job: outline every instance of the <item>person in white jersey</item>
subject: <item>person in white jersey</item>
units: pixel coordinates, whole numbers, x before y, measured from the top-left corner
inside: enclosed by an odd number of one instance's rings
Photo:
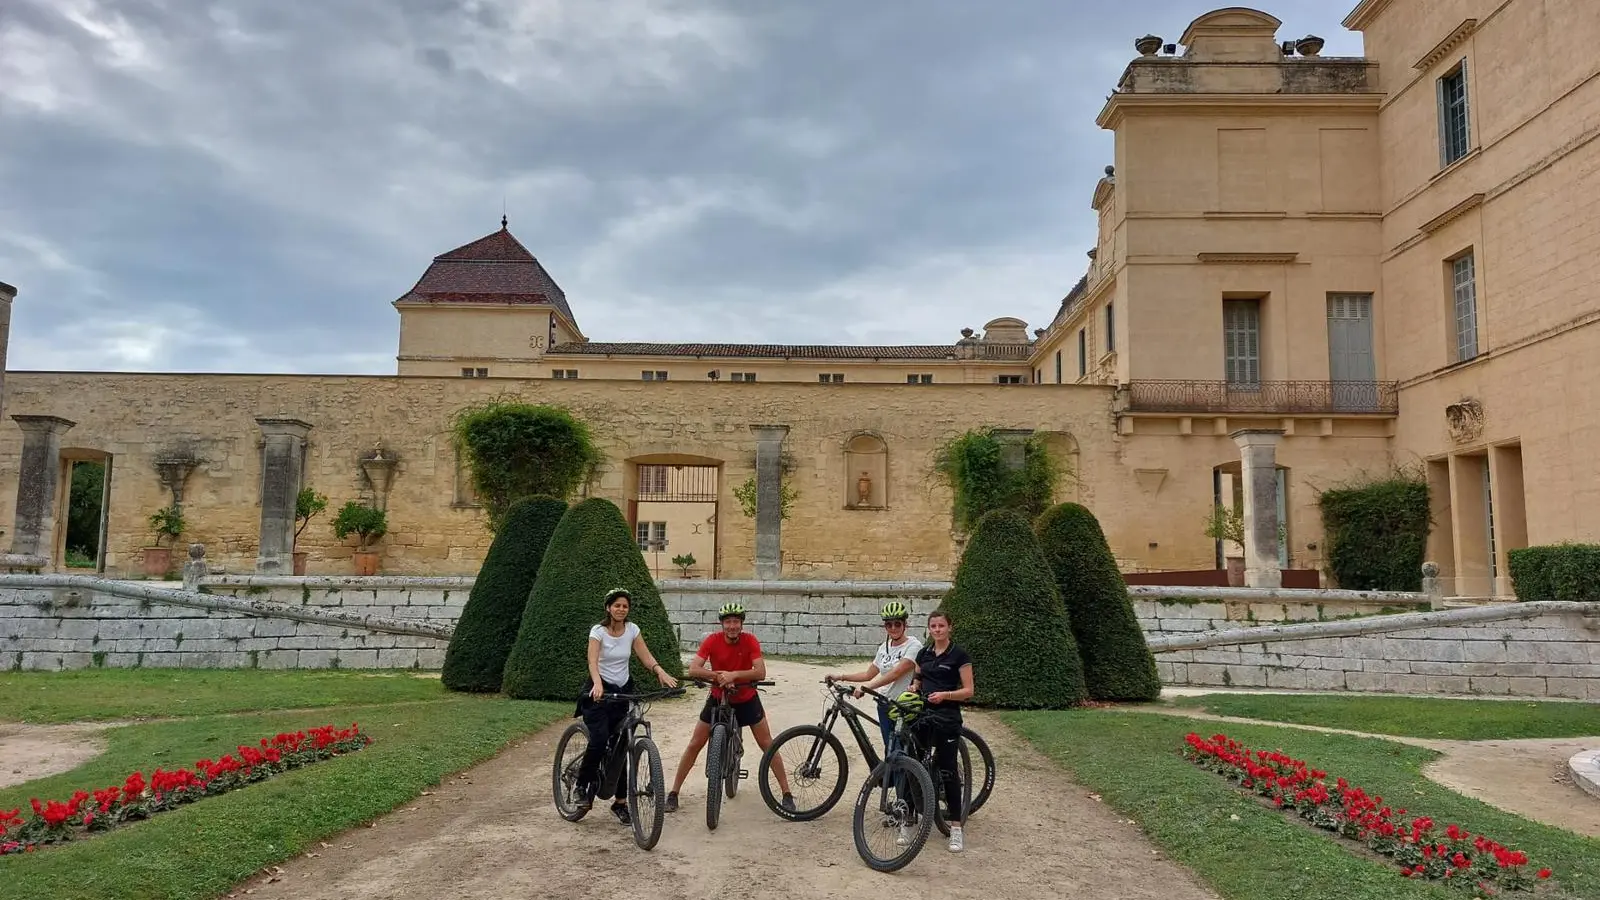
[[[909,610],[901,601],[889,601],[882,607],[881,612],[886,638],[877,648],[873,661],[865,671],[861,672],[827,676],[829,682],[865,683],[864,687],[877,690],[888,684],[888,688],[878,691],[886,696],[897,697],[908,689],[916,670],[917,657],[923,646],[920,640],[907,633]],[[893,724],[888,715],[886,703],[877,700],[878,718],[886,751],[893,732]],[[858,688],[853,695],[858,698],[863,694]]]
[[[611,736],[620,726],[628,711],[628,704],[620,702],[601,702],[604,692],[629,693],[634,691],[629,659],[635,654],[666,688],[677,687],[677,681],[656,661],[641,635],[639,627],[628,619],[631,603],[631,594],[623,589],[614,589],[605,595],[606,620],[590,629],[587,650],[589,679],[578,709],[588,730],[588,742],[579,771],[580,809],[591,809],[597,788],[598,769]],[[631,824],[625,797],[618,791],[610,810],[623,825]]]

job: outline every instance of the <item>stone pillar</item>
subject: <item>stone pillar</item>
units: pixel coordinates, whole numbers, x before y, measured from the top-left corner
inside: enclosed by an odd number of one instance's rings
[[[4,380],[9,341],[9,327],[13,300],[17,293],[16,288],[0,281],[0,413],[4,408]]]
[[[256,421],[265,437],[262,456],[260,534],[256,572],[263,574],[284,574],[292,572],[293,531],[295,523],[296,500],[302,485],[304,448],[311,424],[291,418],[258,417]]]
[[[60,486],[61,467],[60,458],[61,436],[76,424],[59,416],[13,415],[24,435],[19,469],[12,548],[13,554],[54,558],[55,502]]]
[[[1241,450],[1244,514],[1245,554],[1245,585],[1254,588],[1278,588],[1283,583],[1278,554],[1280,528],[1278,514],[1278,482],[1275,455],[1276,447],[1285,432],[1281,430],[1238,430],[1230,435]]]
[[[781,458],[783,443],[789,430],[788,425],[750,425],[757,441],[756,462],[756,506],[755,575],[760,580],[776,580],[781,572],[782,477]]]

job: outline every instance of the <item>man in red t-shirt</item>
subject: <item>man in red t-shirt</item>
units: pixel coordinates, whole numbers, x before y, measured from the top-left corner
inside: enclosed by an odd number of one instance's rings
[[[752,634],[743,631],[744,609],[736,604],[727,604],[720,611],[721,630],[705,637],[688,669],[688,678],[709,681],[713,684],[690,741],[681,758],[671,791],[667,795],[665,812],[675,812],[678,806],[678,792],[710,736],[712,713],[725,691],[731,691],[730,700],[737,725],[748,728],[763,752],[771,744],[772,736],[757,689],[752,685],[739,683],[766,680],[766,669],[759,642]],[[782,759],[774,757],[772,767],[782,792],[782,805],[793,810],[794,804]]]

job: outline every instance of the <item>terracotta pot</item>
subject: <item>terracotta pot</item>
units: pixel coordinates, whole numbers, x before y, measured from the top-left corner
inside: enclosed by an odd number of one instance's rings
[[[357,576],[371,576],[377,574],[379,567],[380,555],[377,551],[359,550],[352,554]]]
[[[862,506],[868,505],[871,497],[871,488],[872,480],[864,471],[857,483],[858,502],[857,505]]]
[[[154,578],[163,578],[170,572],[172,563],[172,552],[170,548],[152,547],[143,549],[143,567],[145,575]]]
[[[1245,561],[1243,557],[1229,556],[1226,560],[1228,576],[1228,582],[1231,587],[1242,587],[1245,583]]]
[[[292,553],[293,563],[293,567],[292,571],[294,576],[304,576],[306,573],[306,566],[309,553],[305,551],[296,551]]]

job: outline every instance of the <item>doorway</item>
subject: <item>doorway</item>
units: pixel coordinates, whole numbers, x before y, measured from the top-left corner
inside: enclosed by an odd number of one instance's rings
[[[62,511],[57,529],[58,537],[55,548],[55,559],[59,568],[76,571],[104,572],[107,548],[111,470],[111,456],[90,451],[68,451],[63,454],[63,486],[60,507]]]
[[[662,454],[629,459],[633,484],[627,514],[641,552],[653,578],[717,578],[720,462],[688,455]]]

